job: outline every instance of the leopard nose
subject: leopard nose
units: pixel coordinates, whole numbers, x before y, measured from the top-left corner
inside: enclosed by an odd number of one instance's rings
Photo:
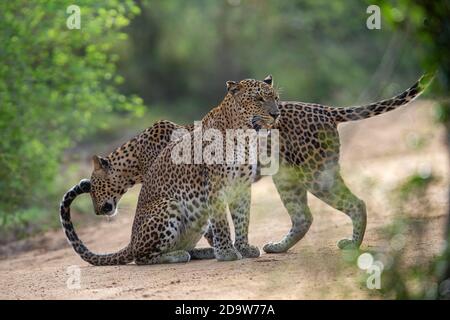
[[[271,112],[269,113],[271,117],[274,117],[272,118],[277,119],[279,117],[280,113],[279,111],[275,112]]]
[[[102,206],[101,210],[103,214],[106,214],[112,211],[113,208],[112,204],[108,203],[106,203]]]

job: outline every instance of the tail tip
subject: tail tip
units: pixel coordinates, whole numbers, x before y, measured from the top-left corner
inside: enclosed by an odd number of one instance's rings
[[[90,180],[88,179],[82,179],[81,181],[80,179],[79,185],[82,191],[86,193],[89,192],[90,192],[91,186]]]
[[[433,80],[436,74],[436,71],[431,71],[422,75],[418,82],[419,82],[420,91],[424,91]]]

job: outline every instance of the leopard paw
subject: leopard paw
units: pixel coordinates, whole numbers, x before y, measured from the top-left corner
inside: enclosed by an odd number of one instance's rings
[[[267,253],[283,253],[287,251],[289,247],[287,247],[280,242],[270,242],[265,245],[264,244],[263,250]]]
[[[248,244],[242,244],[238,245],[235,245],[236,249],[240,252],[243,258],[256,258],[260,256],[260,251],[258,247]]]
[[[214,250],[216,259],[219,261],[229,261],[238,260],[242,259],[242,255],[234,248],[229,248],[225,249],[216,249]]]

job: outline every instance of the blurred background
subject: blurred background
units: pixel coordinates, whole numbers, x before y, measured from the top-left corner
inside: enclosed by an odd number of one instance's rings
[[[69,187],[90,175],[92,154],[106,155],[117,146],[159,119],[169,119],[183,124],[198,120],[225,96],[225,81],[247,78],[261,79],[271,73],[283,99],[322,103],[334,106],[353,105],[387,98],[409,87],[425,70],[438,69],[437,79],[425,97],[434,101],[429,107],[430,127],[447,132],[441,136],[440,150],[445,153],[450,130],[448,90],[450,67],[448,55],[450,32],[447,1],[363,1],[293,0],[289,1],[261,0],[180,1],[109,0],[103,1],[85,0],[75,1],[81,9],[81,30],[68,30],[66,9],[74,1],[32,1],[18,0],[0,2],[0,245],[58,227],[57,210],[60,198]],[[381,30],[369,30],[365,24],[369,15],[366,11],[369,4],[377,4],[381,9]],[[430,175],[411,174],[411,185],[422,187],[432,180]],[[91,205],[87,199],[75,205],[77,214],[92,213]],[[412,149],[422,147],[429,140],[417,135],[412,137]],[[363,127],[347,129],[344,134],[350,141],[355,134],[364,134]],[[442,177],[440,190],[445,190],[446,177]]]

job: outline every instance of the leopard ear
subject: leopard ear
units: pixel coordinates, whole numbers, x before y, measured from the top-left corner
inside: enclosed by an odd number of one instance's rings
[[[269,85],[272,86],[273,81],[272,77],[273,76],[269,74],[269,75],[264,78],[263,82],[264,82]]]
[[[240,84],[238,82],[234,81],[227,81],[226,83],[227,87],[227,91],[233,95],[235,95],[238,91],[239,93],[240,88]]]
[[[96,155],[95,154],[92,158],[93,163],[94,167],[94,170],[107,170],[110,166],[108,159],[100,157]]]

